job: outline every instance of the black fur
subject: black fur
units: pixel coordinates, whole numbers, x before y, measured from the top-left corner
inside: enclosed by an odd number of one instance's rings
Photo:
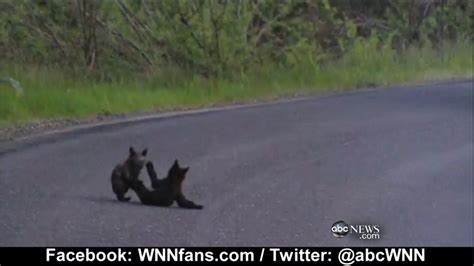
[[[131,189],[134,190],[142,203],[148,205],[162,206],[167,207],[172,205],[175,200],[180,208],[201,209],[204,207],[187,199],[182,192],[182,183],[184,180],[189,167],[183,168],[180,167],[177,159],[169,170],[167,178],[162,179],[158,179],[153,165],[151,162],[147,162],[146,166],[148,174],[149,175],[153,190],[148,189],[141,180],[131,180],[130,185]]]

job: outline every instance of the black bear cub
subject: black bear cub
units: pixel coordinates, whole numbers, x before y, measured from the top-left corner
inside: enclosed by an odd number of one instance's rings
[[[145,149],[140,153],[136,152],[133,147],[129,147],[129,155],[127,159],[123,162],[117,165],[113,170],[111,177],[112,189],[116,196],[119,201],[129,201],[131,197],[125,197],[125,193],[126,194],[130,187],[129,185],[132,180],[138,180],[140,173],[143,168],[146,161],[145,157],[147,153],[147,149]]]
[[[190,167],[181,168],[177,160],[176,159],[171,168],[169,169],[167,177],[163,179],[158,179],[157,175],[152,162],[147,162],[146,165],[147,171],[151,181],[153,190],[148,189],[141,180],[137,179],[130,180],[130,188],[135,191],[140,200],[143,204],[167,207],[172,205],[175,200],[179,207],[190,209],[201,209],[204,207],[186,199],[182,191],[182,184]]]

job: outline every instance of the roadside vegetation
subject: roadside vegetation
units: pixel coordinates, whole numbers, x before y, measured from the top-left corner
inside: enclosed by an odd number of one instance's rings
[[[214,0],[202,1],[102,1],[88,0],[66,1],[18,1],[9,0],[0,2],[0,78],[12,78],[20,83],[25,92],[18,96],[8,82],[0,82],[0,126],[48,118],[94,116],[145,110],[168,110],[178,108],[189,108],[307,93],[455,78],[472,78],[472,34],[474,6],[473,1],[455,0],[433,1],[346,0],[322,1],[299,0],[295,1]]]

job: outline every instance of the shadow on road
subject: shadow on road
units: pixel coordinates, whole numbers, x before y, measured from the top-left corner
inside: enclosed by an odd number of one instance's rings
[[[132,205],[136,206],[140,206],[144,208],[156,209],[157,208],[163,209],[184,210],[188,210],[188,209],[177,207],[179,206],[174,205],[169,207],[165,207],[146,205],[143,204],[132,197],[131,201],[127,202],[121,202],[116,199],[112,197],[93,195],[83,195],[75,197],[81,200],[92,202],[99,204],[103,204],[124,205],[124,204],[129,206]]]

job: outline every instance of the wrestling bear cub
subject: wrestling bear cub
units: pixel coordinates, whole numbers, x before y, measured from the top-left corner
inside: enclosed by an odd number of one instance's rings
[[[114,168],[111,179],[113,192],[117,195],[117,199],[121,201],[129,201],[130,197],[124,196],[128,189],[132,189],[137,195],[141,202],[146,205],[152,205],[156,206],[169,207],[176,201],[179,207],[190,209],[202,209],[203,206],[186,199],[182,191],[182,185],[188,171],[189,167],[182,168],[179,164],[178,160],[175,160],[166,177],[162,179],[158,179],[153,163],[144,159],[147,153],[146,149],[139,153],[135,152],[132,146],[129,151],[129,157],[125,161]],[[142,181],[138,177],[145,163],[146,167],[152,185],[152,189],[147,188]]]

